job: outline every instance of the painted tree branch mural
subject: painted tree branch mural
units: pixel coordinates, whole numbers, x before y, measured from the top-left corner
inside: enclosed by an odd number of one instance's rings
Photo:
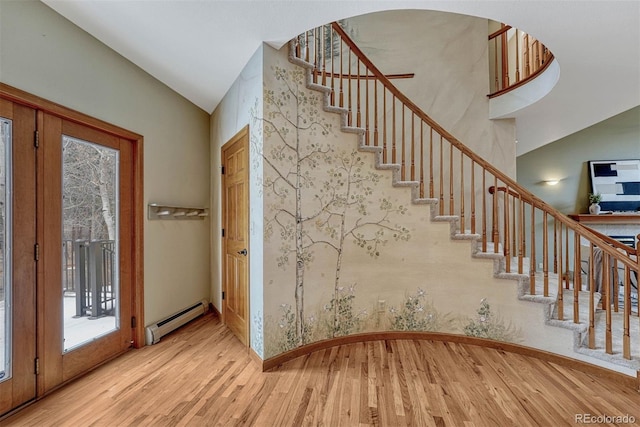
[[[352,239],[353,243],[364,250],[373,258],[377,258],[386,241],[388,233],[396,240],[407,240],[411,237],[409,230],[401,225],[391,223],[390,217],[396,214],[404,215],[407,211],[405,206],[396,206],[385,198],[379,200],[378,209],[373,209],[368,203],[374,192],[374,187],[380,182],[380,175],[371,171],[363,172],[364,161],[356,150],[349,152],[341,152],[336,154],[333,168],[329,169],[328,176],[316,196],[318,205],[324,207],[315,224],[317,230],[321,231],[324,238],[323,242],[336,253],[333,297],[330,303],[333,310],[333,324],[331,332],[332,337],[354,332],[350,329],[345,330],[344,324],[351,324],[352,312],[339,302],[351,303],[351,299],[344,298],[342,294],[343,287],[340,281],[346,239]]]
[[[469,319],[467,324],[464,328],[463,333],[469,336],[492,339],[501,341],[512,342],[517,342],[521,340],[522,332],[510,323],[505,322],[501,317],[492,312],[491,307],[485,297],[480,302],[480,306],[477,311],[476,319]]]
[[[329,136],[332,126],[325,118],[318,114],[318,107],[320,100],[316,94],[310,93],[303,89],[304,75],[302,70],[289,71],[276,66],[274,73],[277,82],[281,83],[279,91],[265,90],[265,118],[262,117],[264,138],[270,141],[268,153],[263,153],[264,162],[275,175],[264,178],[265,191],[270,191],[274,200],[269,207],[270,216],[265,218],[265,238],[269,239],[273,233],[277,232],[281,240],[280,255],[278,262],[279,267],[285,268],[293,257],[295,264],[295,329],[297,346],[305,344],[304,305],[304,278],[305,268],[313,259],[312,248],[316,243],[309,239],[306,227],[308,223],[314,216],[307,216],[303,210],[303,189],[314,189],[315,183],[309,172],[320,162],[330,162],[329,149],[325,144],[311,142],[318,136]]]
[[[263,184],[267,201],[265,212],[265,240],[276,239],[280,243],[277,265],[286,270],[291,263],[295,263],[295,311],[285,305],[283,319],[279,324],[281,328],[291,328],[295,323],[295,341],[290,332],[286,332],[288,344],[302,345],[308,342],[312,325],[305,325],[304,283],[306,271],[314,261],[316,252],[335,255],[335,271],[332,275],[331,323],[327,336],[344,335],[353,332],[357,325],[353,317],[353,292],[345,293],[341,278],[346,244],[351,243],[363,249],[373,258],[377,258],[389,238],[407,241],[410,237],[409,229],[392,221],[396,216],[405,215],[407,207],[395,204],[387,198],[376,199],[374,190],[382,175],[364,167],[364,161],[357,150],[341,150],[333,147],[331,139],[336,137],[328,115],[321,111],[321,99],[315,92],[306,90],[303,70],[290,70],[273,66],[276,88],[264,90],[264,117],[259,119],[262,123],[265,143],[262,151],[265,167]],[[355,282],[347,287],[353,291]]]

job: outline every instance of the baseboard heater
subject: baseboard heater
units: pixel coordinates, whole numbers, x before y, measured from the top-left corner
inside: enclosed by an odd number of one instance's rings
[[[204,314],[208,311],[209,304],[207,300],[203,300],[166,318],[146,327],[146,344],[150,345],[158,343],[163,336],[186,324],[190,321]]]

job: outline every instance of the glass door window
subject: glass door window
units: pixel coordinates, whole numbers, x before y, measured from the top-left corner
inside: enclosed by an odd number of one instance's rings
[[[11,215],[11,196],[12,192],[11,185],[11,153],[12,121],[5,118],[0,118],[0,382],[11,378],[11,362],[12,346],[11,333],[12,329],[11,278],[11,255],[9,242],[11,242],[11,226],[12,222]]]
[[[62,256],[62,299],[64,322],[63,351],[67,351],[118,329],[119,325],[119,238],[119,206],[118,189],[119,151],[62,134],[62,243],[63,247]]]

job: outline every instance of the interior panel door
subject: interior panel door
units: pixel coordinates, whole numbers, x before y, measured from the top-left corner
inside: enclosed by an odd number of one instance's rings
[[[248,258],[249,249],[248,230],[248,128],[244,129],[223,147],[222,157],[224,170],[222,203],[223,207],[223,226],[225,233],[223,240],[223,320],[244,345],[248,345],[249,339],[248,327],[249,307]]]

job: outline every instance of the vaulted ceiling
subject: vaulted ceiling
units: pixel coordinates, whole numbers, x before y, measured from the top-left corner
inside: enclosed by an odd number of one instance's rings
[[[305,30],[335,20],[377,11],[396,9],[416,9],[446,11],[487,18],[512,25],[534,36],[551,49],[560,65],[560,79],[552,92],[536,103],[515,113],[518,132],[517,154],[522,154],[582,129],[640,104],[640,1],[531,1],[527,0],[423,1],[395,0],[389,1],[234,0],[42,0],[50,7],[207,112],[213,111],[251,56],[263,41],[277,47]]]

